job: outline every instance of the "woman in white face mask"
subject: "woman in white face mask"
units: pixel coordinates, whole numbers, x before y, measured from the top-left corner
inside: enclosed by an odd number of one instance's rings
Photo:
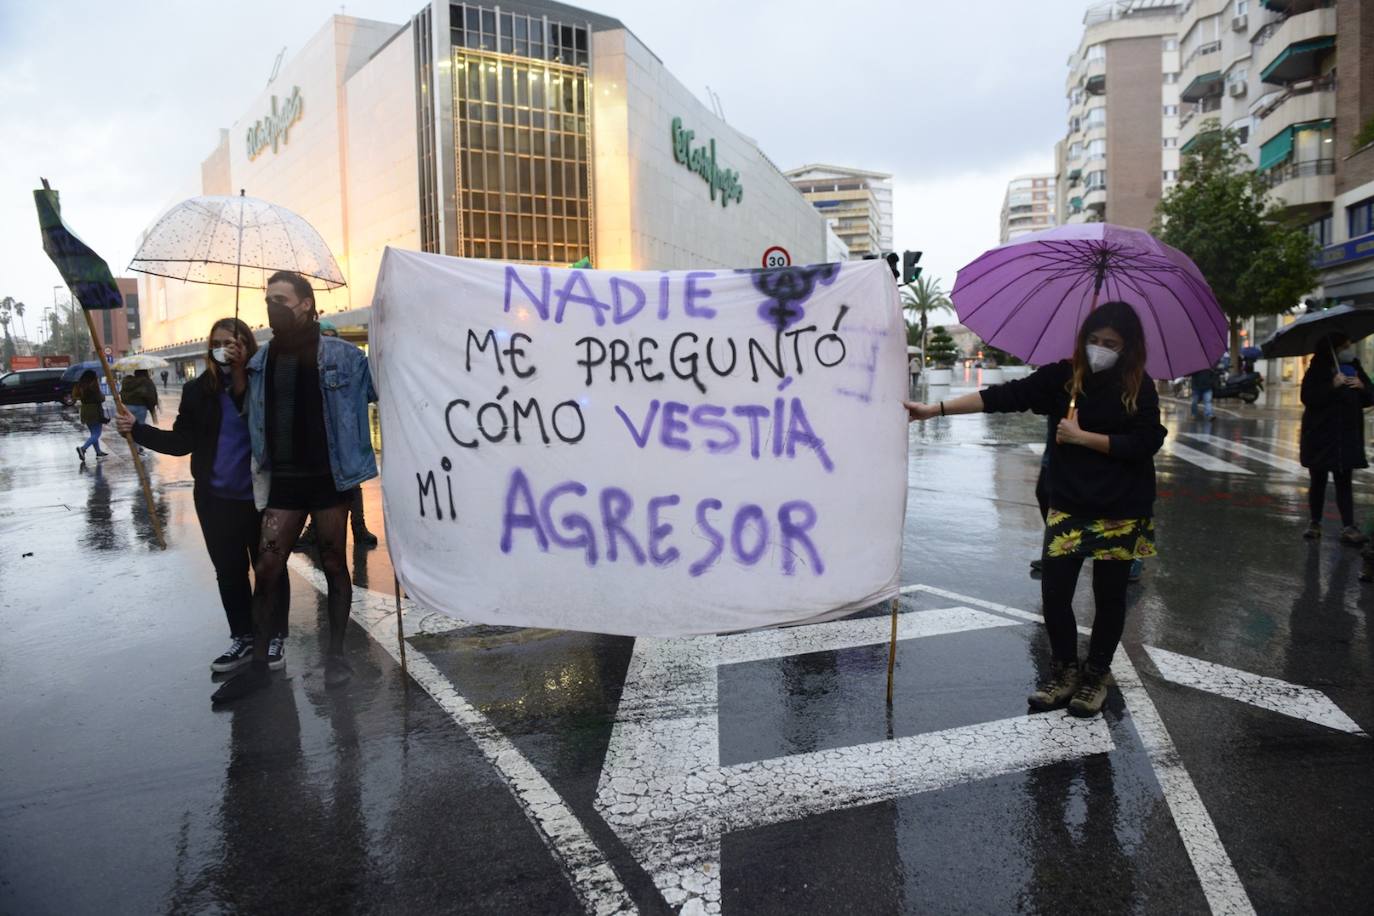
[[[1032,709],[1045,710],[1067,706],[1074,715],[1091,716],[1100,712],[1110,685],[1109,666],[1124,629],[1129,570],[1133,560],[1155,555],[1153,516],[1155,481],[1153,458],[1167,434],[1159,421],[1159,404],[1152,379],[1145,373],[1146,349],[1142,325],[1133,307],[1123,302],[1108,302],[1090,313],[1079,330],[1073,357],[1042,367],[1030,376],[936,404],[907,403],[909,418],[914,421],[964,413],[1029,411],[1048,416],[1057,425],[1055,440],[1047,445],[1046,479],[1048,502],[1041,580],[1043,613],[1053,655],[1049,673],[1027,699]],[[1087,657],[1080,665],[1077,632],[1071,601],[1084,560],[1092,559],[1096,613]]]
[[[121,435],[130,433],[139,445],[163,454],[191,457],[190,467],[194,482],[193,497],[205,542],[213,565],[232,640],[228,650],[213,660],[211,670],[217,673],[230,672],[250,662],[253,643],[249,570],[259,550],[261,515],[254,503],[250,465],[251,440],[241,409],[247,382],[245,365],[258,347],[251,329],[239,319],[225,318],[214,323],[206,343],[205,371],[183,387],[178,414],[170,431],[142,423],[126,412],[115,417]],[[289,591],[285,576],[275,605],[279,609],[269,650],[269,666],[283,667]]]
[[[1304,409],[1301,422],[1300,461],[1309,471],[1309,525],[1304,536],[1312,541],[1321,537],[1328,475],[1334,479],[1336,502],[1342,525],[1341,542],[1352,546],[1364,543],[1366,539],[1356,526],[1353,505],[1353,470],[1367,467],[1363,410],[1374,403],[1374,388],[1355,355],[1354,347],[1347,338],[1337,333],[1317,347],[1301,384],[1301,399]]]

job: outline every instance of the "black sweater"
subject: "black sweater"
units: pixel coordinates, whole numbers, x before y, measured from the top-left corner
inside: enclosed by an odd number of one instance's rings
[[[1047,446],[1050,505],[1057,510],[1093,518],[1127,519],[1152,517],[1155,494],[1154,455],[1162,445],[1167,432],[1159,421],[1159,404],[1153,381],[1146,375],[1141,382],[1135,414],[1129,414],[1121,399],[1123,390],[1121,374],[1115,369],[1088,375],[1076,405],[1079,425],[1085,431],[1108,435],[1111,444],[1107,455],[1083,446],[1050,442]],[[1072,375],[1071,364],[1066,360],[1042,367],[1027,378],[990,387],[981,392],[986,413],[1031,411],[1048,416],[1055,425],[1067,415],[1069,403],[1067,387]]]
[[[209,485],[217,452],[222,417],[218,391],[211,389],[208,372],[184,384],[179,411],[170,431],[145,424],[136,424],[131,435],[136,443],[160,453],[177,456],[191,455],[191,473],[198,485]]]

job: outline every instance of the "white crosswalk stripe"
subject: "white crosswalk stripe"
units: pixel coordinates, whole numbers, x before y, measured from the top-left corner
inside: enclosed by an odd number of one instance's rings
[[[1176,441],[1166,441],[1164,452],[1208,471],[1230,474],[1251,476],[1252,472],[1245,468],[1209,454],[1182,444]]]
[[[1277,469],[1305,477],[1307,472],[1298,462],[1272,454],[1268,451],[1250,446],[1214,435],[1197,433],[1179,433],[1180,437],[1212,445],[1237,456],[1250,459]]]

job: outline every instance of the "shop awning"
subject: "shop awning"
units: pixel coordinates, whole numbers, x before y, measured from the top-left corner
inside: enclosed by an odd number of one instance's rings
[[[1287,47],[1260,74],[1263,82],[1281,83],[1316,75],[1316,64],[1315,55],[1335,46],[1335,37],[1327,36],[1295,42]]]
[[[1290,156],[1293,148],[1294,128],[1289,126],[1261,146],[1258,168],[1261,172],[1267,170],[1279,164]]]

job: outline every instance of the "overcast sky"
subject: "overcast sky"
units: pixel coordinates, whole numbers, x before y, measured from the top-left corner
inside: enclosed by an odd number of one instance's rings
[[[1052,169],[1053,142],[1064,132],[1066,58],[1078,43],[1085,0],[988,0],[975,4],[913,0],[854,4],[800,0],[741,3],[736,0],[588,0],[587,7],[621,19],[701,99],[708,84],[719,96],[728,122],[754,138],[780,168],[825,161],[895,174],[895,245],[925,250],[924,268],[951,288],[957,268],[997,243],[998,212],[1007,179],[1018,173]],[[0,294],[19,298],[39,317],[61,279],[42,253],[30,191],[44,175],[63,193],[64,210],[79,233],[122,273],[140,232],[171,202],[199,191],[199,165],[215,144],[218,128],[230,125],[265,84],[278,51],[293,55],[340,5],[310,0],[237,0],[233,3],[64,0],[50,4],[0,0]],[[420,7],[420,0],[351,0],[346,14],[402,23]]]

